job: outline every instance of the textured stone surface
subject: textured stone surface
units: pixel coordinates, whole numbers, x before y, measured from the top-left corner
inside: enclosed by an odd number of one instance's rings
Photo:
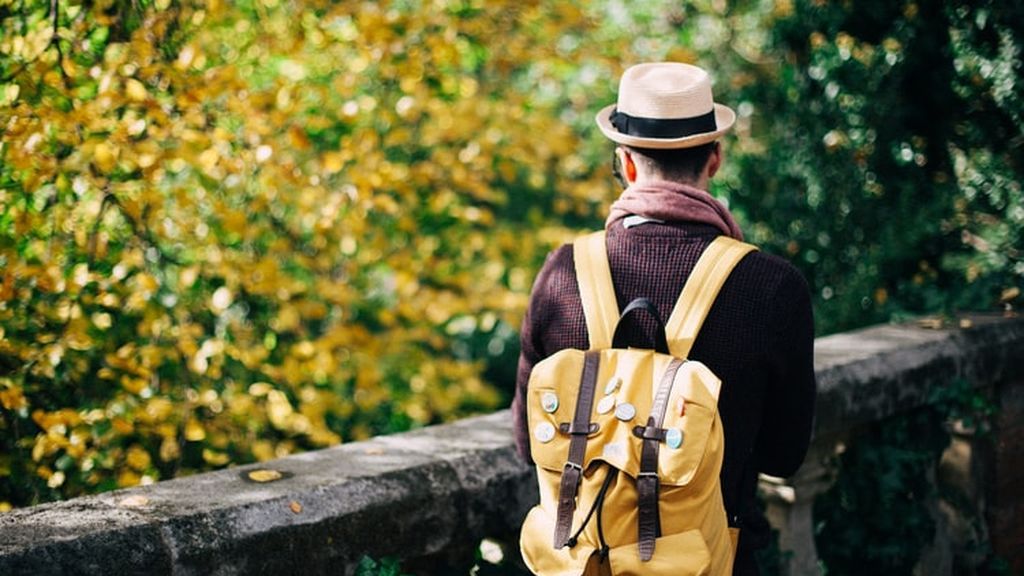
[[[299,455],[269,462],[159,483],[151,486],[14,511],[0,516],[0,574],[291,574],[300,571],[312,574],[351,574],[361,555],[414,557],[435,554],[452,547],[468,549],[486,535],[508,536],[537,497],[532,471],[518,461],[510,442],[511,430],[507,411],[450,424]],[[284,472],[284,479],[256,484],[245,479],[246,473],[260,467]]]
[[[993,464],[994,480],[988,487],[990,503],[989,510],[989,530],[992,546],[996,553],[1010,564],[1010,574],[1024,574],[1024,380],[1019,380],[1000,387],[1000,412],[995,431],[994,460]],[[1019,361],[1024,362],[1024,355]]]
[[[815,364],[819,389],[816,430],[820,436],[835,433],[902,412],[925,403],[936,388],[958,378],[964,378],[978,387],[1018,377],[1024,372],[1024,319],[995,316],[971,316],[969,328],[937,330],[919,327],[915,324],[878,326],[816,339]]]
[[[513,537],[527,509],[537,500],[534,472],[518,461],[512,448],[510,414],[506,410],[491,415],[251,465],[110,493],[0,514],[0,575],[40,574],[352,574],[361,555],[423,558],[416,565],[428,567],[439,559],[471,558],[470,551],[484,536]],[[936,387],[959,377],[981,384],[1023,382],[1024,320],[978,317],[969,329],[930,330],[913,326],[881,326],[819,339],[815,345],[819,390],[816,451],[845,431],[922,404]],[[1018,493],[1020,467],[1003,460],[994,482],[999,494]],[[1005,423],[1006,458],[1016,458],[1020,448],[1019,419]],[[265,467],[285,473],[283,479],[263,484],[245,480],[247,471]],[[809,534],[791,534],[787,541],[811,538]]]

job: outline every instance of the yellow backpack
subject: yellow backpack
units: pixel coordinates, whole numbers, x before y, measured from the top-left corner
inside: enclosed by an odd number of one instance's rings
[[[717,238],[700,257],[666,325],[653,305],[645,299],[636,299],[619,315],[606,252],[604,231],[579,238],[574,245],[575,266],[590,342],[590,351],[565,349],[535,365],[528,384],[527,409],[531,451],[537,470],[541,501],[524,520],[520,543],[525,563],[534,573],[547,576],[610,575],[731,575],[738,532],[728,526],[719,479],[724,451],[724,437],[717,407],[720,380],[703,364],[685,359],[722,284],[742,257],[755,247],[724,237]],[[617,333],[619,319],[642,308],[656,317],[660,331],[654,350],[625,348]]]

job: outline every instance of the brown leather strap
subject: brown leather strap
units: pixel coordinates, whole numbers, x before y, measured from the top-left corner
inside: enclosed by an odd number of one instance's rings
[[[574,429],[571,423],[564,422],[559,424],[559,429],[561,433],[566,434],[570,434]],[[591,436],[599,432],[601,428],[598,422],[589,422],[589,428],[587,434]]]
[[[567,545],[570,536],[572,520],[579,483],[581,479],[588,435],[591,429],[590,420],[599,366],[600,353],[595,351],[585,353],[584,362],[573,421],[569,430],[570,438],[568,457],[561,479],[554,539],[554,548],[559,549]]]
[[[659,481],[658,476],[658,455],[660,447],[660,441],[665,435],[661,430],[670,394],[676,374],[685,361],[674,358],[666,369],[653,402],[651,412],[645,427],[639,427],[643,440],[639,475],[637,479],[638,507],[638,543],[641,560],[645,562],[652,558],[655,547],[655,540],[660,534],[660,522],[658,504]]]
[[[652,426],[642,426],[638,425],[633,428],[633,436],[646,440],[664,441],[666,436],[666,431],[664,428]]]

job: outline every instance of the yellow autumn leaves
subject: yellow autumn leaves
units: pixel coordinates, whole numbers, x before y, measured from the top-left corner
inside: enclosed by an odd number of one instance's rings
[[[595,24],[579,7],[559,2],[294,3],[142,3],[114,7],[58,5],[56,41],[49,2],[27,2],[28,18],[5,17],[0,44],[0,380],[0,502],[6,507],[161,479],[199,470],[259,460],[496,408],[506,399],[515,363],[515,335],[534,273],[547,250],[571,236],[562,219],[600,221],[595,209],[611,194],[602,152],[596,162],[560,113],[591,109],[589,101],[558,97],[582,62],[613,79],[620,59],[581,51],[557,55],[549,38],[585,32]],[[592,95],[605,100],[614,86],[607,81]]]

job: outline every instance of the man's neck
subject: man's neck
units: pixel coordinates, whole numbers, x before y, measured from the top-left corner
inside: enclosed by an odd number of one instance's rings
[[[630,185],[640,187],[650,185],[659,182],[671,182],[688,186],[705,191],[709,190],[709,183],[710,179],[704,171],[696,180],[684,179],[675,179],[665,178],[659,175],[646,175],[638,174],[637,179]]]

